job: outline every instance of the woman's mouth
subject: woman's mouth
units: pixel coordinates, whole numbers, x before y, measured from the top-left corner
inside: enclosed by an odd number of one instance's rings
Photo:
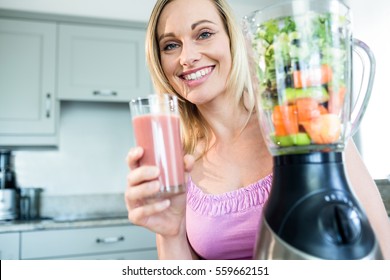
[[[214,67],[210,66],[196,71],[191,73],[181,75],[181,77],[187,81],[195,81],[201,79],[206,76],[212,71]]]

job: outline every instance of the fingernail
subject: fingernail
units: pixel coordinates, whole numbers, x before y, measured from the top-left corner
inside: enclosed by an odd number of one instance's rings
[[[127,158],[127,159],[131,157],[134,157],[135,151],[135,149],[133,148],[131,148],[128,153]]]
[[[132,148],[131,152],[130,152],[132,156],[137,156],[139,154],[140,150],[140,148],[139,147],[136,147]]]

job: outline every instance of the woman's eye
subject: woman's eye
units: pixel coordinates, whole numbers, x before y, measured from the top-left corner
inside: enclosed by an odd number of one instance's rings
[[[174,43],[169,43],[165,45],[164,44],[163,50],[166,51],[172,50],[178,47],[178,44]]]
[[[203,32],[199,35],[199,39],[206,39],[212,36],[214,34],[208,31],[205,31]]]

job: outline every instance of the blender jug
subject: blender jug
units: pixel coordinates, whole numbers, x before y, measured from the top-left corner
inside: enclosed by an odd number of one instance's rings
[[[371,51],[363,42],[353,38],[350,9],[343,3],[336,0],[295,0],[282,1],[246,16],[243,23],[244,32],[248,39],[253,85],[258,101],[258,113],[260,125],[268,147],[274,158],[274,177],[269,200],[265,209],[260,236],[255,251],[255,258],[280,259],[290,258],[297,259],[350,259],[381,258],[376,239],[363,210],[350,190],[348,179],[345,173],[343,161],[343,152],[346,142],[356,131],[363,116],[370,97],[375,71],[375,60]],[[367,81],[365,88],[361,87],[356,102],[352,88],[353,50],[360,55],[363,67],[367,68],[362,79]]]

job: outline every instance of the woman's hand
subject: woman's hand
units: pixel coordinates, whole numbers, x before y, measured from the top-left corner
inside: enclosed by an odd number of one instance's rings
[[[160,187],[158,179],[159,175],[159,169],[155,166],[140,166],[138,161],[142,158],[144,150],[140,147],[135,147],[130,150],[127,157],[127,162],[130,169],[127,179],[127,188],[125,194],[125,199],[129,220],[133,223],[144,227],[156,233],[166,236],[174,236],[179,234],[181,229],[185,228],[184,224],[185,220],[186,193],[181,194],[165,199],[151,199],[149,198],[158,193]],[[192,169],[194,160],[192,156],[187,155],[184,157],[186,173]]]

